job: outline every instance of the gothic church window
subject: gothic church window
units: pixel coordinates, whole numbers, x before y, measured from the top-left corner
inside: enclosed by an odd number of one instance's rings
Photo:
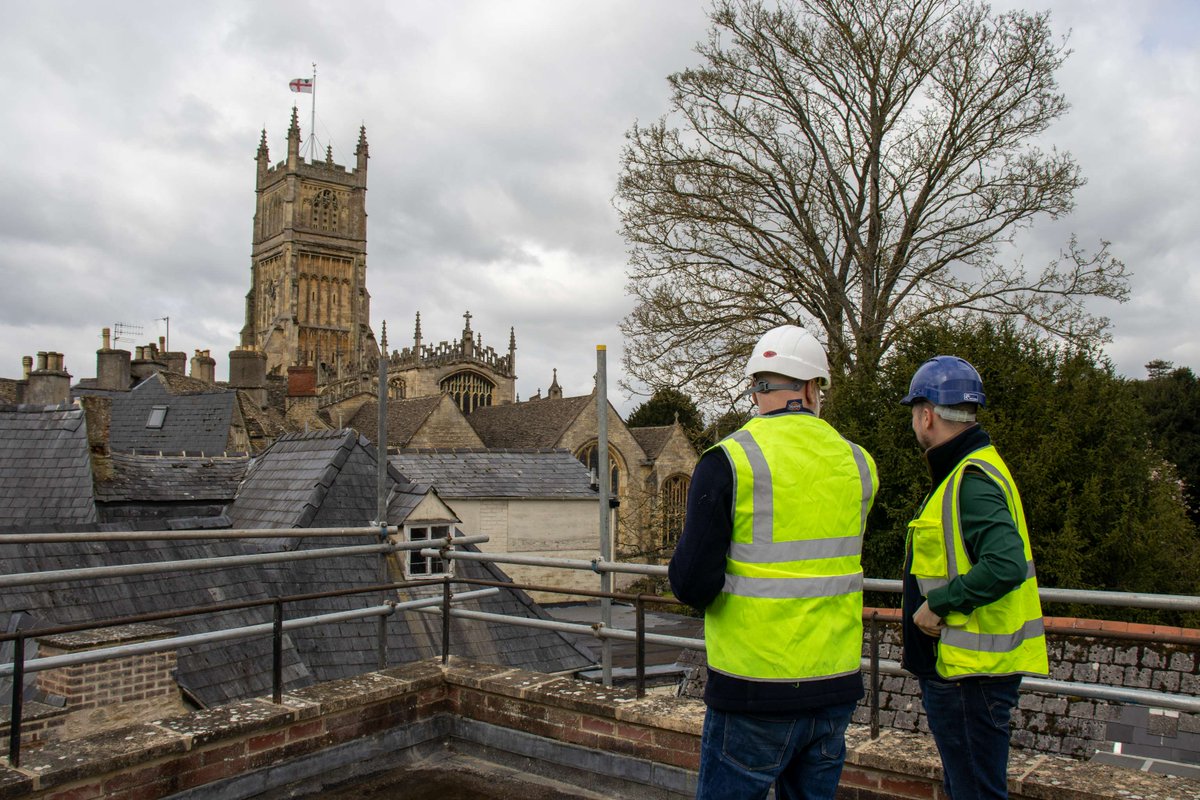
[[[594,440],[579,450],[577,457],[591,472],[594,477],[599,474],[598,442]],[[619,462],[615,452],[610,445],[609,452],[610,481],[610,492],[612,496],[618,496],[620,487],[620,471]]]
[[[454,374],[442,380],[440,384],[441,390],[449,394],[464,414],[469,414],[477,408],[492,405],[493,392],[496,386],[491,381],[476,373],[467,371],[462,371]]]
[[[662,545],[666,548],[674,548],[678,541],[683,528],[686,509],[687,495],[690,481],[689,477],[682,474],[677,474],[667,478],[662,487],[660,497],[660,517]]]
[[[317,193],[312,202],[312,211],[311,226],[319,230],[332,231],[337,229],[338,205],[336,196],[332,190],[326,189]]]

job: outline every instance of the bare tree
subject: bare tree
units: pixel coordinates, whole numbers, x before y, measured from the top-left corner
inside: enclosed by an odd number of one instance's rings
[[[628,287],[640,302],[623,323],[628,375],[651,386],[686,386],[710,400],[725,394],[754,338],[773,325],[798,321],[823,334],[835,371],[872,374],[903,329],[926,318],[980,310],[1016,317],[1075,343],[1103,341],[1109,320],[1089,314],[1082,303],[1091,296],[1126,299],[1126,267],[1109,255],[1107,241],[1089,254],[1072,238],[1059,258],[1031,274],[1018,259],[999,264],[1002,247],[1037,217],[1055,218],[1070,211],[1083,178],[1070,154],[1038,149],[1033,140],[1069,108],[1054,77],[1069,51],[1049,30],[1048,15],[1013,12],[996,15],[977,0],[803,0],[773,9],[757,0],[716,0],[708,39],[696,46],[704,64],[670,76],[673,93],[669,117],[628,131],[616,199],[631,257]]]

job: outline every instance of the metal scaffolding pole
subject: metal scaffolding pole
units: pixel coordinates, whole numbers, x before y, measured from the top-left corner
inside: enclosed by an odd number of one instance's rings
[[[610,498],[612,491],[608,452],[606,346],[597,344],[596,401],[597,427],[597,465],[599,488],[599,528],[601,561],[612,561],[611,510]],[[612,687],[612,656],[611,643],[606,639],[602,639],[602,664],[603,684],[607,687]],[[612,623],[611,600],[606,597],[601,599],[601,625],[608,629]],[[600,592],[607,593],[612,592],[612,577],[610,572],[602,571],[600,575]]]

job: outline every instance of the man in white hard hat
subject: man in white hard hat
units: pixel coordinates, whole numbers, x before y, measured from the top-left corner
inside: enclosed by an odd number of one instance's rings
[[[831,383],[825,352],[811,333],[787,324],[765,333],[756,345],[746,367],[750,395],[760,411],[747,424],[706,451],[695,468],[690,485],[685,526],[668,570],[672,590],[680,600],[704,612],[708,670],[704,699],[708,707],[704,726],[697,798],[765,798],[774,783],[778,800],[834,798],[845,755],[844,731],[864,690],[859,670],[862,636],[862,535],[879,482],[872,457],[819,418],[822,392]]]

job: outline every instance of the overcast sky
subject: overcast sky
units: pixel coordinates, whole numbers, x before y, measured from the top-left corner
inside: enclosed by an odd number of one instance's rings
[[[386,319],[390,347],[411,345],[414,315],[420,311],[426,342],[457,338],[467,309],[485,344],[504,350],[510,326],[517,331],[518,392],[523,399],[548,387],[554,367],[567,395],[590,392],[598,344],[607,344],[610,394],[622,411],[635,406],[616,389],[622,349],[617,324],[632,306],[624,291],[625,250],[612,203],[624,133],[635,120],[650,121],[667,111],[667,74],[697,63],[692,47],[707,29],[706,3],[689,0],[547,0],[323,3],[0,0],[0,143],[0,377],[20,377],[21,355],[60,350],[74,378],[93,377],[101,328],[118,322],[143,328],[127,350],[170,332],[171,350],[212,349],[222,379],[244,319],[254,207],[255,153],[264,126],[273,162],[283,158],[292,104],[299,104],[303,136],[310,136],[309,96],[290,93],[288,83],[317,69],[316,136],[340,164],[351,166],[360,124],[370,141],[367,278],[374,330]],[[1013,5],[1052,9],[1052,25],[1075,50],[1058,77],[1073,107],[1047,139],[1074,154],[1088,179],[1071,218],[1038,225],[1018,246],[1031,267],[1052,256],[1074,231],[1086,246],[1105,238],[1133,273],[1130,302],[1093,306],[1114,321],[1108,354],[1122,374],[1141,378],[1151,357],[1200,368],[1200,275],[1191,265],[1200,247],[1200,5],[1187,0],[1060,0]]]

